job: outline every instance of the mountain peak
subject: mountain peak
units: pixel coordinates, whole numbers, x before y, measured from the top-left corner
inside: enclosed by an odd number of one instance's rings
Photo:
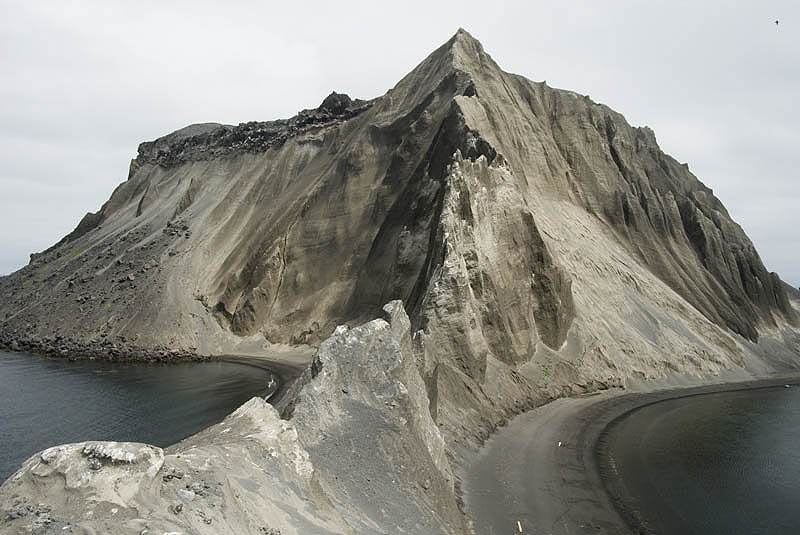
[[[459,27],[456,32],[450,40],[455,40],[459,39],[462,40],[473,41],[480,44],[478,40],[462,27]]]
[[[463,89],[468,85],[472,85],[474,81],[487,77],[493,77],[500,71],[499,67],[486,52],[480,42],[465,29],[459,28],[449,39],[430,54],[399,82],[394,89],[396,101],[408,108],[414,108],[413,102],[419,102],[431,93],[437,90],[441,81],[451,75],[457,74]],[[411,100],[397,99],[402,93]]]
[[[459,28],[453,36],[444,46],[450,53],[456,67],[469,72],[471,67],[476,67],[476,60],[480,64],[485,63],[481,60],[488,57],[481,43],[465,29]]]

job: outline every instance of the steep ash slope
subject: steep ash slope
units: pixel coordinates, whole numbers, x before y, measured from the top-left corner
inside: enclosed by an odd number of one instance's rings
[[[44,345],[69,353],[95,348],[101,339],[121,353],[160,356],[165,348],[205,354],[262,352],[271,344],[317,344],[339,324],[355,324],[378,316],[382,303],[401,298],[419,335],[419,365],[429,397],[431,414],[452,442],[481,432],[538,399],[674,373],[712,374],[731,367],[752,375],[795,364],[798,351],[796,315],[777,276],[766,271],[751,242],[718,201],[685,167],[661,152],[650,130],[630,127],[621,115],[585,97],[503,72],[473,37],[461,30],[383,96],[366,103],[333,93],[317,110],[306,110],[290,120],[229,126],[197,124],[141,146],[129,176],[97,214],[89,214],[74,232],[12,276],[0,279],[2,339],[7,346],[60,336]]]

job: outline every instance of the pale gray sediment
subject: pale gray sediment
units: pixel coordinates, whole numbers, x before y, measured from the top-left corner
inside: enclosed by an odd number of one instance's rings
[[[604,437],[611,425],[636,409],[666,400],[713,393],[772,387],[800,383],[797,374],[754,380],[669,389],[651,392],[629,392],[617,390],[557,400],[518,416],[494,434],[476,454],[472,454],[459,472],[466,511],[473,518],[475,532],[487,535],[513,533],[519,521],[524,533],[573,534],[617,534],[646,533],[637,511],[631,509],[602,459]]]

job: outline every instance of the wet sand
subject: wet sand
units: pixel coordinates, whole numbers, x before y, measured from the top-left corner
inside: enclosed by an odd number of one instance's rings
[[[789,383],[797,384],[800,380],[796,375],[737,383],[729,383],[646,393],[628,393],[622,390],[610,391],[580,397],[560,399],[516,417],[506,426],[493,435],[461,471],[460,476],[465,506],[474,523],[475,534],[483,535],[542,534],[628,534],[637,532],[629,521],[632,517],[622,504],[615,504],[606,489],[598,464],[598,442],[610,423],[636,408],[668,399],[708,393],[766,387]]]
[[[267,356],[241,355],[220,355],[215,357],[218,361],[248,365],[267,370],[275,376],[278,383],[276,388],[271,394],[269,398],[270,403],[280,410],[289,402],[287,394],[291,392],[295,382],[310,364],[313,359],[313,352],[309,350],[298,350],[291,352],[287,351],[274,353]]]

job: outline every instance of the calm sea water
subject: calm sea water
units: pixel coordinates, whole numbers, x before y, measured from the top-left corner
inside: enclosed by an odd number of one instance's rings
[[[35,356],[0,352],[0,483],[18,470],[21,463],[37,451],[58,444],[91,440],[106,440],[143,442],[164,447],[179,441],[219,421],[251,397],[266,394],[270,375],[267,371],[247,365],[219,362],[163,365],[124,364],[92,361],[72,363],[64,360],[49,360]]]
[[[800,534],[800,386],[711,394],[665,401],[638,409],[612,427],[606,438],[603,470],[612,474],[609,482],[613,493],[621,495],[625,510],[638,516],[640,521],[655,534]]]

